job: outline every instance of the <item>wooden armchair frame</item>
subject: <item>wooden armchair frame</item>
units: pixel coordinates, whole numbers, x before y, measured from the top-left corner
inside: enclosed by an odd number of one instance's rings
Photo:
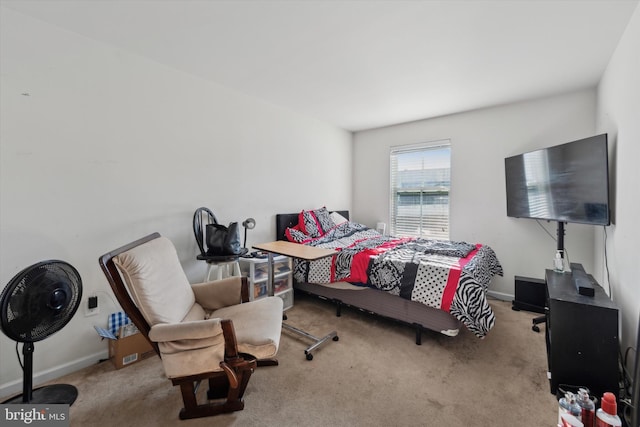
[[[224,361],[220,363],[222,371],[205,372],[171,379],[173,386],[180,385],[184,406],[179,414],[180,419],[203,417],[241,410],[244,408],[243,396],[250,377],[257,365],[255,358],[238,352],[237,343],[232,321],[224,318],[221,323],[225,344]],[[152,240],[160,237],[160,233],[153,233],[99,257],[99,263],[120,305],[142,334],[149,342],[161,358],[161,354],[157,344],[149,339],[149,332],[151,328],[132,299],[122,278],[113,260],[118,255]],[[207,395],[207,400],[217,400],[198,404],[197,395],[198,388],[202,380],[208,380],[209,388]],[[242,303],[249,300],[247,277],[242,277]]]

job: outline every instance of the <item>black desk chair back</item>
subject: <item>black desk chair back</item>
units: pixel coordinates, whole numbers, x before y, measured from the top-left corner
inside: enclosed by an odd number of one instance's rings
[[[212,255],[207,253],[206,240],[206,224],[218,224],[217,219],[210,209],[203,207],[199,207],[195,212],[193,218],[193,228],[194,234],[200,253],[195,257],[199,260],[206,261],[209,266],[206,276],[207,281],[211,280],[213,272],[217,272],[217,278],[219,279],[230,276],[240,275],[240,271],[238,261],[239,257],[246,253],[246,248],[242,254],[234,255]]]
[[[205,232],[207,224],[218,224],[218,222],[211,210],[205,207],[200,207],[195,212],[193,218],[193,228],[194,234],[200,253],[197,257],[198,260],[203,260],[209,263],[223,263],[237,261],[240,255],[211,255],[207,254],[206,241],[206,236]]]

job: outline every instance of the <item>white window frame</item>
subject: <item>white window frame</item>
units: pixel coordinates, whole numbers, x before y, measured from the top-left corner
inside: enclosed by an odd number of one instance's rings
[[[449,231],[450,215],[449,211],[450,201],[449,197],[451,189],[450,179],[451,163],[451,143],[449,139],[391,147],[389,156],[390,168],[390,192],[389,196],[390,222],[390,234],[399,237],[419,237],[432,239],[449,240]],[[439,156],[448,151],[446,158],[446,167],[440,168],[425,168],[424,157],[420,160],[422,164],[420,170],[434,169],[431,179],[438,177],[441,183],[448,181],[448,185],[429,185],[424,180],[426,176],[425,172],[414,174],[422,183],[410,182],[410,173],[406,173],[402,176],[397,172],[399,156],[414,153],[427,153],[432,150],[434,156],[430,160],[433,166],[440,162]],[[413,206],[409,204],[401,205],[398,191],[401,187],[407,189],[403,193],[406,201],[417,198],[418,204]],[[446,200],[446,203],[424,203],[430,198],[432,202]]]

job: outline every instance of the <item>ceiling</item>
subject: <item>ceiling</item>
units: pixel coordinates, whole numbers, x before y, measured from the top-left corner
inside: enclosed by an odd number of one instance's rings
[[[96,40],[113,45],[198,77],[351,131],[368,129],[591,87],[597,84],[639,0],[581,0],[528,1],[524,0],[410,1],[301,1],[81,0],[1,0],[3,6]]]

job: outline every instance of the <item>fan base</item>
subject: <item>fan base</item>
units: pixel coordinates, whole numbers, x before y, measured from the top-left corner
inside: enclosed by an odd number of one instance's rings
[[[23,393],[1,403],[5,404],[67,404],[72,405],[75,401],[78,395],[78,392],[75,386],[64,384],[56,384],[42,387],[32,390],[32,399],[28,402],[23,402]]]

